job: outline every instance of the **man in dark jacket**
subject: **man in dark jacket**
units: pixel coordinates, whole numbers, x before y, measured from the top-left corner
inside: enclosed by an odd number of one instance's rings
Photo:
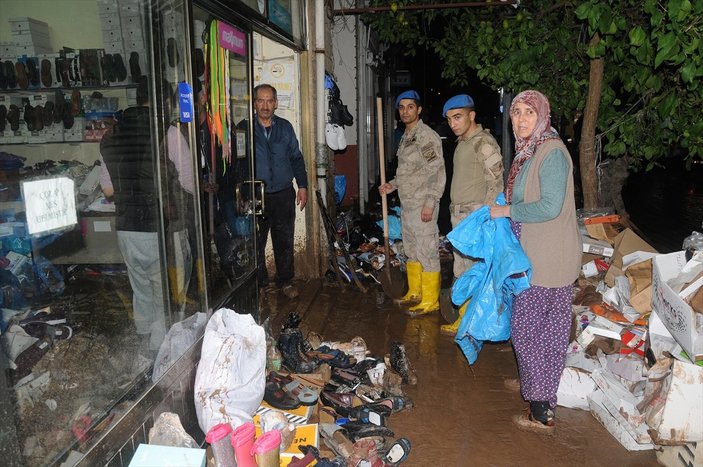
[[[260,219],[257,239],[259,267],[258,273],[260,285],[266,285],[268,281],[268,273],[265,261],[265,250],[269,229],[271,233],[276,269],[275,281],[288,298],[298,297],[298,292],[291,282],[294,276],[293,244],[296,204],[302,211],[307,203],[307,175],[303,157],[293,128],[290,122],[274,114],[278,105],[276,88],[267,84],[261,84],[254,88],[255,122],[255,149],[256,179],[264,181],[264,202],[265,208],[264,217]],[[298,187],[297,195],[292,183],[294,177]]]

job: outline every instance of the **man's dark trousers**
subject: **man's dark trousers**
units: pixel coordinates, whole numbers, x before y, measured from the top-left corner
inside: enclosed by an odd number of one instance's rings
[[[296,194],[294,188],[290,188],[272,193],[265,193],[265,209],[264,216],[259,218],[257,235],[258,247],[258,277],[260,285],[265,285],[268,280],[265,258],[265,251],[268,234],[270,229],[276,267],[275,283],[280,287],[290,282],[294,276],[294,255],[293,248],[295,217],[295,204]]]

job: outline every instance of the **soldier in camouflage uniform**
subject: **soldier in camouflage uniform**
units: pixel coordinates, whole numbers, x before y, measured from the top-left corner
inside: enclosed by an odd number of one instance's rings
[[[407,258],[408,293],[398,301],[407,305],[420,302],[407,310],[407,314],[414,316],[430,313],[439,309],[439,296],[441,279],[438,246],[438,238],[439,234],[437,222],[440,199],[444,191],[446,176],[440,136],[420,119],[421,106],[419,93],[411,90],[401,93],[396,100],[396,107],[405,126],[405,131],[399,144],[398,155],[398,166],[395,178],[379,187],[379,192],[383,195],[398,189],[401,206],[402,235],[404,248]]]
[[[490,132],[475,121],[476,116],[473,99],[468,95],[462,94],[450,98],[444,105],[443,114],[453,132],[458,138],[453,160],[453,173],[450,192],[451,202],[450,207],[451,223],[454,228],[473,211],[484,205],[493,205],[497,196],[503,189],[503,165],[500,147]],[[454,263],[453,272],[455,280],[465,273],[474,264],[471,259],[454,249]],[[468,303],[467,301],[459,308],[459,317],[454,323],[441,326],[441,333],[448,335],[455,335]]]

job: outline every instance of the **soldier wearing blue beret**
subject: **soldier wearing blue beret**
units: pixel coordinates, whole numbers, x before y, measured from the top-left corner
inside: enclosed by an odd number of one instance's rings
[[[466,94],[459,94],[447,100],[443,108],[443,115],[447,120],[449,126],[457,137],[457,144],[453,159],[453,173],[450,191],[450,213],[452,226],[455,227],[472,212],[482,206],[493,204],[498,194],[503,191],[503,168],[502,157],[499,145],[489,131],[476,122],[476,114],[472,97]],[[454,264],[453,271],[455,280],[465,273],[473,264],[473,260],[454,249]],[[467,302],[459,307],[459,318],[453,323],[441,326],[440,333],[455,336],[467,306]]]
[[[395,178],[379,187],[379,192],[383,195],[398,190],[402,209],[401,215],[403,246],[407,259],[407,272],[409,291],[397,302],[405,305],[413,305],[405,312],[412,317],[438,311],[441,280],[438,246],[439,242],[439,231],[437,223],[440,199],[444,191],[446,176],[440,136],[420,119],[422,108],[419,94],[413,90],[408,90],[397,96],[395,103],[401,120],[406,126],[398,148],[398,166]]]

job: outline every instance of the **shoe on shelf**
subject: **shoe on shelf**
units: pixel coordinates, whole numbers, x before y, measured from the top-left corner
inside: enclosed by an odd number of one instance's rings
[[[297,288],[294,286],[290,284],[283,286],[282,291],[285,296],[290,299],[291,299],[295,298],[299,296],[299,292]]]

